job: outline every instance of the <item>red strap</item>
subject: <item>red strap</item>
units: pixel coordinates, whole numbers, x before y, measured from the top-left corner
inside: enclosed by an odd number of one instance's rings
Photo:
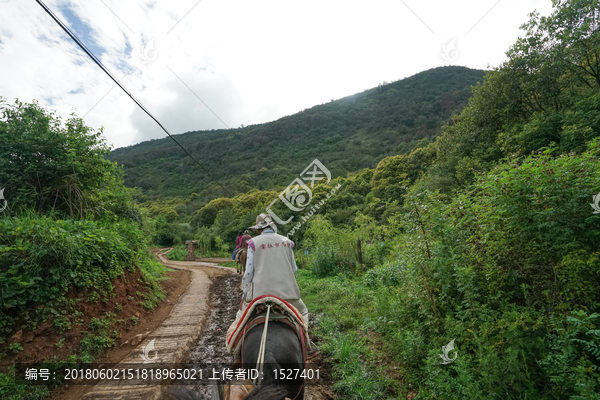
[[[248,310],[252,309],[252,305],[258,300],[269,297],[279,300],[288,306],[292,310],[299,320],[299,321],[303,321],[302,317],[298,313],[294,307],[284,300],[276,296],[270,295],[262,295],[252,300],[246,308],[239,321],[234,331],[232,332],[235,333],[239,329],[240,325],[246,317]],[[234,335],[233,333],[231,337],[227,340],[227,344],[229,344]]]

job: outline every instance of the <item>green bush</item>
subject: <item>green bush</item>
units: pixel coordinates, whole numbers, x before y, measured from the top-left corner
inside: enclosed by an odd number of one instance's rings
[[[345,262],[336,256],[335,248],[332,246],[328,246],[323,244],[316,247],[310,255],[311,261],[311,269],[316,276],[323,277],[332,276],[348,271],[344,268]]]
[[[383,262],[389,251],[388,246],[382,246],[382,238],[384,230],[381,226],[377,225],[375,220],[371,217],[360,214],[355,219],[352,230],[334,227],[332,223],[322,215],[316,215],[309,220],[308,227],[304,235],[306,246],[309,250],[308,260],[314,273],[319,277],[332,276],[339,274],[361,274],[365,271]],[[363,264],[359,264],[357,239],[361,239],[362,259]]]
[[[5,373],[0,373],[0,399],[11,400],[42,400],[47,398],[50,393],[49,388],[43,385],[31,385],[30,382],[17,380],[14,368],[9,368],[9,371]]]
[[[594,399],[600,391],[600,242],[600,217],[594,214],[589,202],[600,188],[600,141],[591,141],[584,153],[555,155],[550,148],[519,162],[505,162],[475,180],[475,184],[449,201],[434,193],[413,191],[390,220],[389,232],[396,232],[386,241],[395,243],[394,255],[387,261],[356,276],[341,269],[344,258],[354,256],[348,249],[357,227],[335,228],[319,216],[312,219],[306,234],[311,245],[310,272],[300,270],[298,278],[303,297],[312,312],[324,312],[324,318],[333,318],[342,334],[347,335],[362,329],[371,328],[382,334],[389,351],[404,368],[403,375],[423,399],[485,398]],[[441,365],[440,350],[454,338],[458,359],[449,365]],[[335,365],[350,374],[339,378],[345,382],[353,370],[340,358]],[[329,337],[330,345],[343,348],[339,338]]]
[[[0,170],[0,187],[5,188],[4,196],[9,204],[3,215],[17,215],[24,210],[33,210],[39,213],[54,213],[60,218],[114,218],[142,222],[141,213],[131,200],[131,191],[123,186],[123,169],[103,157],[109,153],[110,148],[102,134],[102,130],[95,131],[74,115],[64,123],[54,113],[45,110],[35,101],[29,104],[16,101],[14,105],[3,106],[0,118]]]
[[[362,282],[368,287],[374,289],[378,288],[379,286],[390,287],[395,287],[401,284],[402,280],[402,266],[397,263],[387,263],[382,266],[376,267],[366,272],[362,278]]]
[[[186,246],[178,245],[180,246],[175,246],[172,250],[167,253],[167,256],[170,260],[175,261],[184,261],[184,257],[186,256],[188,252],[187,251]]]
[[[553,157],[552,149],[530,157],[521,164],[506,161],[479,179],[470,191],[460,194],[449,205],[424,194],[409,201],[419,204],[420,214],[405,214],[406,228],[404,259],[408,269],[396,302],[399,306],[388,311],[389,318],[400,322],[404,328],[402,332],[387,329],[397,352],[410,367],[411,380],[420,383],[420,396],[439,399],[463,397],[556,398],[581,398],[600,391],[600,359],[595,353],[597,342],[595,313],[589,316],[586,329],[574,330],[573,313],[600,311],[600,245],[597,240],[600,233],[600,218],[591,213],[590,200],[598,190],[600,146],[597,140],[590,143],[585,153]],[[439,364],[439,348],[455,338],[460,358],[443,370]]]
[[[188,224],[180,224],[167,222],[167,217],[164,215],[159,215],[156,219],[152,220],[153,230],[152,237],[152,241],[159,246],[167,246],[180,245],[184,244],[186,240],[192,240],[194,236],[194,229]]]
[[[34,312],[31,306],[37,304],[59,305],[67,291],[72,287],[88,289],[90,294],[97,293],[96,299],[106,299],[113,292],[112,281],[126,271],[132,271],[138,265],[150,285],[159,278],[163,267],[151,260],[146,248],[146,240],[137,223],[123,220],[119,222],[79,220],[56,220],[46,216],[31,214],[0,219],[0,308],[2,312],[0,319],[0,329],[5,332],[9,331],[14,318],[24,312],[38,323],[45,315],[28,315]],[[70,324],[66,317],[58,315],[54,322],[58,330],[62,331],[69,328]],[[45,312],[51,312],[54,308],[48,307]]]
[[[556,320],[551,324],[557,327],[548,335],[551,351],[540,363],[545,372],[550,375],[550,379],[558,395],[567,396],[577,393],[576,399],[600,399],[600,392],[598,392],[598,360],[600,360],[600,314],[596,313],[590,314],[580,310],[571,313],[566,319]]]

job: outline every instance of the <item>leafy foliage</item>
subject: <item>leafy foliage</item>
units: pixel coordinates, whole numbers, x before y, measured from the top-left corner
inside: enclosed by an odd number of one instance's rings
[[[9,205],[0,221],[0,337],[6,338],[19,329],[32,330],[49,318],[55,331],[61,334],[76,328],[81,322],[82,313],[74,309],[75,301],[67,296],[69,291],[80,289],[87,302],[106,302],[114,296],[113,282],[116,278],[139,270],[147,290],[139,296],[145,307],[152,307],[165,297],[159,284],[164,267],[151,259],[147,249],[148,239],[156,226],[147,223],[141,210],[134,204],[131,190],[124,187],[120,168],[103,157],[109,152],[101,131],[95,132],[74,115],[64,124],[54,114],[43,109],[36,103],[24,104],[16,101],[14,105],[3,107],[0,123],[0,185]],[[90,361],[105,348],[114,344],[114,332],[94,320],[90,328],[94,333],[85,338],[80,347],[80,356]],[[9,349],[17,350],[22,344],[14,342]],[[20,390],[21,386],[17,381],[13,388]],[[0,373],[0,380],[7,377]]]
[[[3,107],[0,123],[0,141],[4,144],[0,149],[0,187],[5,188],[4,194],[9,206],[8,211],[15,215],[22,210],[33,210],[39,213],[46,213],[51,211],[61,217],[124,218],[141,222],[140,212],[132,203],[128,190],[123,187],[122,178],[122,170],[103,157],[110,152],[101,131],[96,132],[84,125],[84,121],[74,115],[63,125],[58,117],[40,107],[36,102],[25,104],[16,101],[14,105]]]
[[[548,332],[562,329],[571,311],[598,310],[598,289],[600,282],[599,248],[596,240],[600,226],[600,219],[591,215],[588,198],[598,186],[598,142],[594,140],[584,154],[554,157],[551,150],[529,158],[520,165],[507,163],[501,164],[450,203],[445,204],[432,196],[411,198],[421,209],[421,219],[411,213],[398,220],[407,230],[402,261],[407,275],[402,280],[399,302],[420,305],[418,310],[408,306],[392,308],[386,317],[398,321],[414,334],[410,341],[400,335],[395,345],[416,367],[424,357],[428,361],[413,378],[421,384],[423,396],[434,398],[451,398],[447,392],[451,386],[468,388],[458,396],[496,397],[506,393],[523,394],[537,398],[554,398],[562,393],[583,393],[598,390],[598,374],[591,369],[585,377],[589,387],[571,382],[572,386],[552,389],[551,374],[536,361],[545,358],[556,360],[553,352],[558,349]],[[425,343],[442,342],[455,338],[463,356],[447,372],[440,373],[437,354]],[[591,353],[579,352],[576,360],[563,359],[564,371],[576,369],[578,362],[597,364],[599,360]],[[415,349],[415,333],[422,347]],[[427,256],[426,246],[431,247],[431,259]],[[423,330],[424,321],[429,321],[428,331]],[[426,237],[421,234],[422,224],[426,227]]]
[[[305,245],[312,250],[308,258],[312,271],[319,277],[333,276],[339,274],[359,274],[363,271],[381,263],[388,249],[383,247],[382,237],[382,227],[377,225],[374,219],[360,214],[356,219],[354,229],[350,230],[333,227],[330,221],[324,219],[320,214],[311,220],[305,235]],[[361,238],[361,265],[358,255],[358,242]]]
[[[387,348],[404,367],[403,376],[422,399],[488,398],[597,399],[600,392],[600,331],[598,327],[600,308],[600,218],[589,205],[600,186],[600,143],[597,71],[600,51],[598,1],[554,1],[555,11],[547,18],[534,14],[524,27],[525,35],[509,51],[509,61],[486,75],[484,82],[476,87],[468,107],[449,124],[433,145],[382,160],[374,172],[370,190],[356,215],[375,215],[391,249],[369,269],[353,271],[344,265],[351,259],[340,245],[356,228],[334,222],[331,209],[322,217],[311,219],[304,236],[311,255],[308,271],[298,279],[310,310],[324,312],[323,320],[332,319],[343,336],[373,328],[384,337]],[[440,349],[454,339],[458,358],[449,365],[441,365]],[[328,343],[334,348],[330,355],[345,348],[333,336]],[[431,151],[432,157],[413,158],[416,151]],[[339,359],[336,366],[344,371],[345,360]],[[374,392],[370,398],[387,398]]]
[[[415,149],[407,155],[399,155],[385,158],[377,165],[371,182],[373,194],[379,198],[387,200],[401,200],[406,193],[406,189],[418,179],[422,173],[426,170],[436,157],[436,152],[435,148],[431,143],[424,147],[419,147]]]
[[[556,143],[561,152],[581,151],[585,150],[585,142],[600,135],[600,126],[598,122],[598,91],[600,87],[598,60],[600,56],[600,18],[597,1],[562,1],[554,0],[555,11],[547,18],[533,12],[529,22],[522,26],[526,36],[517,41],[508,52],[509,59],[497,69],[487,74],[483,82],[475,87],[467,108],[453,119],[453,123],[444,127],[442,135],[436,143],[439,159],[430,174],[427,185],[447,191],[471,183],[476,173],[490,170],[502,157],[523,157],[540,148]]]

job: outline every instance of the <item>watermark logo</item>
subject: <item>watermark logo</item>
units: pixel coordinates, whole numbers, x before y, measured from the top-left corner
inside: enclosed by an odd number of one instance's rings
[[[150,342],[142,347],[143,353],[144,354],[140,354],[140,357],[144,360],[143,364],[149,363],[155,361],[158,357],[158,351],[154,349],[156,348],[154,347],[155,341],[157,339],[152,339]],[[153,350],[155,352],[153,357],[151,359],[149,355]]]
[[[291,210],[295,212],[303,211],[309,205],[312,200],[312,189],[315,183],[325,178],[328,185],[331,180],[331,173],[318,159],[314,159],[308,167],[303,170],[299,177],[295,179],[280,193],[278,198],[271,202],[266,209],[267,213],[279,224],[285,225],[295,217],[291,216],[288,220],[284,221],[270,209],[276,202],[280,200]]]
[[[314,187],[314,182],[322,179],[327,178],[327,185],[331,180],[331,174],[329,170],[316,158],[300,175],[303,179],[311,182],[311,188]]]
[[[458,52],[455,47],[455,39],[452,39],[449,43],[443,46],[442,49],[443,53],[439,55],[445,60],[443,61],[450,63],[454,61],[458,58]]]
[[[312,198],[312,192],[304,182],[300,178],[296,178],[279,196],[279,197],[286,206],[293,211],[301,211],[311,202]]]
[[[292,236],[295,232],[295,231],[301,227],[303,222],[307,222],[327,200],[341,188],[341,184],[338,184],[334,187],[326,194],[326,198],[315,204],[301,216],[302,222],[298,222],[288,234],[288,237]]]
[[[593,202],[595,203],[590,203],[591,207],[596,211],[593,211],[593,214],[597,214],[600,213],[600,192],[594,196],[593,197]]]
[[[143,49],[143,52],[139,55],[142,59],[144,63],[149,63],[153,61],[157,56],[157,52],[154,47],[154,39],[153,39],[146,43],[146,44]]]
[[[455,339],[452,339],[447,345],[442,347],[443,354],[439,354],[442,359],[443,359],[443,363],[441,364],[449,364],[456,360],[457,356],[457,352],[455,350],[454,354],[454,358],[449,358],[448,353],[453,350],[454,350],[454,343]]]
[[[0,212],[3,212],[6,208],[7,206],[7,202],[4,197],[3,193],[5,189],[6,188],[2,188],[1,190],[0,188],[0,202],[2,202],[0,208]]]

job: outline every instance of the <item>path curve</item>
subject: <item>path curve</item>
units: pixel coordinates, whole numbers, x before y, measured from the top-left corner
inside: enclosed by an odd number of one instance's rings
[[[157,358],[154,363],[174,364],[180,362],[198,338],[208,315],[208,302],[211,283],[210,276],[236,273],[235,268],[219,266],[215,263],[193,261],[185,262],[171,261],[165,257],[165,249],[161,249],[156,255],[162,264],[170,268],[189,270],[191,274],[191,281],[184,293],[183,293],[167,318],[155,331],[151,333],[126,357],[119,364],[116,368],[126,369],[128,364],[139,364],[142,360],[143,348],[153,340],[155,340],[154,346],[157,351]],[[100,383],[82,397],[83,400],[157,400],[161,398],[163,390],[168,386],[163,385],[149,386],[124,384],[104,385]]]

